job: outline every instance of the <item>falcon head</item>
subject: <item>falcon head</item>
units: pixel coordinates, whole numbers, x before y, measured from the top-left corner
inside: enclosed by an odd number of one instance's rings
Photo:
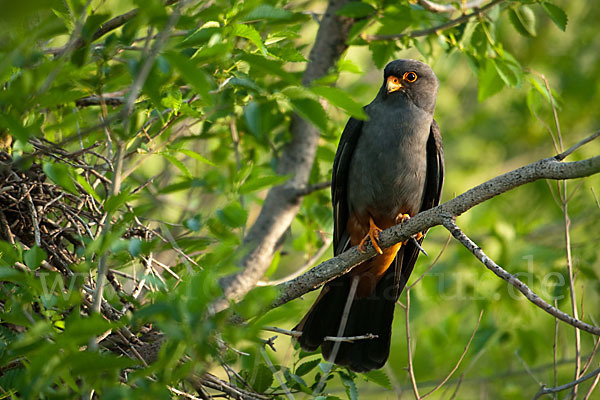
[[[439,81],[432,69],[426,64],[419,61],[408,59],[400,59],[388,63],[384,70],[384,81],[380,93],[384,94],[385,98],[393,99],[402,96],[429,113],[433,113],[439,84]]]

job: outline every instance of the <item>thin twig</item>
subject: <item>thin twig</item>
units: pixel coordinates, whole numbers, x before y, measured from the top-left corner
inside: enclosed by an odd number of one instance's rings
[[[523,359],[519,354],[518,351],[515,351],[514,354],[521,364],[527,373],[537,384],[541,386],[543,385],[541,381],[536,377],[527,363]]]
[[[351,308],[359,281],[359,276],[353,277],[346,301],[340,321],[336,337],[342,337],[346,326]],[[326,381],[333,366],[332,362],[335,360],[342,343],[341,341],[335,341],[329,358],[331,361],[324,369],[323,374],[312,394],[313,398],[322,391]]]
[[[409,316],[410,306],[410,290],[406,290],[406,300],[405,315],[406,339],[407,347],[408,367],[408,371],[410,379],[413,392],[416,400],[421,400],[416,382],[413,366],[412,353],[410,341],[410,320]]]
[[[594,380],[590,386],[584,398],[584,400],[589,400],[591,397],[592,393],[595,389],[595,388],[598,383],[600,379],[600,374],[597,374]]]
[[[542,396],[547,394],[559,392],[565,390],[572,388],[576,386],[580,383],[591,378],[600,375],[600,367],[576,380],[560,386],[551,388],[548,388],[543,385],[540,389],[535,395],[533,400],[536,400]]]
[[[443,246],[438,255],[426,270],[409,286],[408,286],[406,290],[410,290],[421,280],[426,276],[437,263],[448,246],[450,242],[452,236],[449,234],[446,241]]]
[[[469,14],[465,14],[457,18],[437,26],[421,30],[416,30],[406,33],[375,35],[364,35],[363,39],[368,42],[379,41],[397,40],[406,37],[414,38],[417,37],[427,36],[431,34],[436,34],[441,31],[452,28],[465,22],[466,22],[472,18],[480,15],[491,8],[503,2],[505,0],[495,0]]]
[[[259,281],[256,286],[272,286],[280,284],[295,278],[303,274],[315,264],[328,249],[330,245],[332,240],[330,237],[324,236],[323,239],[323,244],[309,259],[303,266],[299,268],[293,273],[282,278],[276,280],[268,281]]]
[[[454,237],[476,256],[484,265],[498,276],[513,286],[523,294],[527,299],[546,312],[573,326],[595,335],[600,336],[600,327],[590,325],[565,313],[549,304],[542,299],[525,284],[516,277],[516,275],[511,274],[498,265],[483,252],[483,250],[472,241],[469,237],[465,235],[452,219],[449,218],[444,221],[443,225],[451,232]]]
[[[421,395],[421,399],[425,398],[436,391],[444,385],[451,377],[460,365],[464,357],[468,351],[474,337],[477,331],[481,321],[483,313],[483,310],[481,310],[476,325],[468,342],[464,349],[464,350],[454,367],[446,377],[446,378],[439,383],[436,387],[422,396]]]
[[[598,131],[597,131],[591,135],[583,139],[565,151],[557,155],[556,154],[556,159],[560,161],[564,160],[567,157],[575,151],[584,145],[594,140],[600,136],[600,130]]]
[[[297,190],[295,194],[298,198],[306,196],[316,191],[317,191],[329,188],[331,185],[331,181],[326,181],[318,183],[311,185],[309,185],[302,189]]]
[[[289,400],[294,400],[294,396],[292,395],[290,390],[283,379],[279,376],[281,375],[276,373],[278,372],[268,356],[265,349],[261,347],[260,350],[261,354],[265,360],[266,363],[268,367],[276,378],[284,391],[286,396]]]
[[[557,352],[558,338],[559,320],[555,317],[554,331],[553,352],[553,386],[558,386],[557,367]],[[555,308],[558,308],[558,301],[555,297],[554,304]],[[557,394],[555,394],[555,399],[557,398]]]
[[[103,297],[103,293],[108,267],[108,251],[105,251],[100,258],[98,266],[96,285],[93,295],[93,300],[92,311],[100,313]],[[115,167],[110,196],[117,196],[120,191],[121,178],[123,163],[123,157],[125,149],[125,143],[118,143],[115,158]],[[104,221],[102,229],[102,236],[106,239],[110,230],[111,222],[111,213],[107,212],[104,216]]]
[[[325,336],[323,340],[325,341],[340,342],[353,342],[359,340],[367,340],[374,339],[378,338],[378,335],[367,333],[367,334],[355,336]],[[284,334],[293,337],[298,337],[302,335],[301,331],[286,330],[286,329],[270,326],[265,326],[261,329],[268,331]]]

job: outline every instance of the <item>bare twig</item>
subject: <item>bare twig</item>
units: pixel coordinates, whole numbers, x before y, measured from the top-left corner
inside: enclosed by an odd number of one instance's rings
[[[592,393],[595,389],[596,386],[600,380],[600,374],[597,374],[594,379],[594,380],[590,386],[584,398],[584,400],[589,400],[591,397]]]
[[[416,30],[409,32],[396,34],[374,35],[364,35],[362,38],[368,42],[379,41],[397,40],[406,37],[414,38],[417,37],[427,36],[431,34],[436,34],[441,31],[452,28],[480,15],[495,6],[503,2],[505,0],[495,0],[482,7],[477,9],[471,13],[463,15],[447,22],[434,27],[421,30]]]
[[[340,321],[336,337],[342,337],[346,326],[350,311],[359,281],[359,277],[355,275],[352,280],[346,301]],[[314,396],[321,393],[329,374],[334,364],[329,363],[324,369],[322,377],[316,386],[312,394]],[[342,343],[342,341],[335,341],[329,358],[333,362],[336,358]]]
[[[330,187],[331,185],[331,181],[324,181],[326,182],[322,182],[315,184],[306,186],[305,188],[299,189],[296,192],[296,196],[301,197],[306,196],[316,191],[322,190]]]
[[[554,331],[553,352],[553,385],[556,386],[558,385],[557,358],[558,335],[559,324],[559,320],[555,317]],[[556,298],[554,301],[554,307],[558,309],[558,301]],[[555,395],[556,400],[557,395]]]
[[[597,131],[591,135],[583,139],[565,151],[557,155],[556,158],[557,160],[561,161],[563,160],[575,151],[584,145],[594,140],[600,136],[600,130],[598,131]]]
[[[449,234],[447,239],[443,246],[438,255],[430,265],[427,269],[427,270],[422,273],[411,285],[407,287],[407,291],[411,289],[430,272],[437,263],[441,257],[444,252],[447,248],[449,244],[451,239],[451,235]]]
[[[566,323],[590,333],[600,336],[600,327],[590,325],[569,315],[547,303],[536,294],[526,285],[516,277],[516,275],[511,274],[498,265],[484,253],[482,249],[478,246],[468,237],[464,234],[451,218],[447,218],[443,223],[446,228],[451,232],[453,236],[477,257],[484,265],[498,276],[512,285],[524,295],[529,300],[537,306],[552,315]]]
[[[543,396],[547,394],[559,392],[565,390],[572,388],[576,386],[580,383],[589,379],[593,377],[597,377],[600,373],[600,367],[576,380],[560,386],[551,388],[548,388],[543,385],[533,398],[536,400]]]
[[[309,259],[303,266],[299,268],[293,273],[280,279],[265,282],[261,281],[257,282],[257,286],[272,286],[280,284],[295,278],[301,275],[314,265],[328,249],[331,243],[332,239],[329,237],[323,235],[323,244]]]
[[[405,327],[407,348],[408,368],[407,368],[409,375],[413,392],[416,400],[421,400],[418,389],[414,372],[412,356],[412,352],[410,340],[410,318],[409,314],[410,310],[410,290],[406,290],[406,295],[405,318]]]
[[[108,251],[106,251],[101,255],[98,266],[96,285],[93,295],[93,301],[92,310],[99,313],[102,307],[103,293],[108,267]],[[112,183],[110,195],[113,196],[117,196],[120,191],[122,167],[123,167],[123,157],[125,149],[125,144],[119,143],[117,146],[117,151],[115,155],[115,166],[114,175]],[[106,238],[110,230],[111,222],[111,213],[107,212],[104,216],[104,221],[102,229],[102,235]]]
[[[483,310],[481,310],[475,327],[466,346],[465,347],[463,352],[454,367],[446,377],[446,378],[441,381],[436,387],[422,396],[421,399],[423,399],[432,394],[444,385],[451,377],[460,365],[464,357],[468,351],[474,337],[477,331],[481,321],[483,313]]]
[[[378,336],[367,332],[367,334],[355,336],[325,336],[323,340],[325,341],[340,342],[353,342],[359,340],[368,340],[378,338]],[[265,330],[283,334],[293,337],[298,337],[302,335],[302,331],[296,331],[288,330],[276,327],[269,326],[265,326],[261,329]]]

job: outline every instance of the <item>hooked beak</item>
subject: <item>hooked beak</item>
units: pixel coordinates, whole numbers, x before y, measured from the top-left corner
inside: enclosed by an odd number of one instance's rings
[[[400,79],[394,76],[390,76],[387,78],[386,85],[387,92],[388,94],[399,90],[404,87],[401,83]]]

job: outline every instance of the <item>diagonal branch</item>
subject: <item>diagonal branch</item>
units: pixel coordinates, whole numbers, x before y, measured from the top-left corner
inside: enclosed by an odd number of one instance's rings
[[[600,172],[600,155],[585,160],[573,162],[560,162],[554,157],[549,157],[519,168],[494,178],[475,187],[455,198],[441,205],[418,214],[404,223],[390,228],[382,232],[380,236],[380,244],[382,248],[387,248],[397,243],[408,239],[415,234],[444,223],[444,219],[456,217],[477,205],[498,195],[528,183],[541,179],[573,179],[592,175]],[[376,252],[370,244],[365,253],[361,253],[354,247],[343,253],[320,264],[316,267],[299,277],[277,286],[280,291],[280,296],[272,303],[271,308],[278,307],[313,290],[317,289],[325,283],[347,272],[356,265],[374,256]],[[595,334],[600,334],[600,328],[593,327]]]
[[[542,386],[533,399],[535,400],[539,398],[544,395],[552,393],[556,393],[573,387],[584,381],[597,376],[600,374],[600,367],[576,380],[566,384],[557,387],[551,388],[547,388],[544,386]]]
[[[542,299],[525,284],[518,279],[516,275],[511,274],[498,265],[484,253],[482,249],[473,242],[455,223],[452,218],[445,218],[443,224],[452,234],[458,240],[481,261],[484,265],[498,276],[512,285],[524,295],[530,301],[540,308],[559,319],[575,327],[600,336],[600,327],[590,325],[554,307]]]

